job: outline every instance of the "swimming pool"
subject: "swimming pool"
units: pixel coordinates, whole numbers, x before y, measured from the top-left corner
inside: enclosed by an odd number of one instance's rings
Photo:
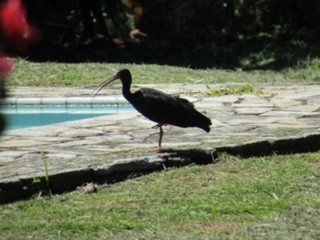
[[[105,97],[93,98],[89,97],[90,98],[32,98],[8,99],[2,109],[8,123],[7,130],[11,130],[48,125],[79,120],[88,119],[96,117],[132,111],[133,109],[124,99],[117,97],[109,98],[111,97]]]

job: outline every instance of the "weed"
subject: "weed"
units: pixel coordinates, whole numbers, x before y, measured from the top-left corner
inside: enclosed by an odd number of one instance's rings
[[[208,90],[205,94],[206,97],[214,97],[228,95],[241,95],[245,94],[254,93],[256,92],[256,90],[252,85],[247,84],[243,85],[234,87],[232,86],[227,86],[223,88],[219,89],[212,89]]]
[[[45,191],[50,198],[52,197],[52,192],[50,186],[50,179],[48,165],[48,157],[47,153],[43,152],[42,151],[42,155],[41,155],[44,162],[44,168],[45,174],[44,178],[40,177],[33,177],[33,179],[32,184],[36,186],[40,189],[41,193],[40,195],[44,194],[43,193]]]

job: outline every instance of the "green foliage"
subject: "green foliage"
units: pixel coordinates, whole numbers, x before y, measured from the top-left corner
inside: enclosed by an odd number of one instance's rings
[[[224,40],[239,39],[244,39],[262,36],[268,36],[272,38],[288,35],[297,37],[297,33],[301,36],[316,37],[319,32],[319,28],[317,24],[320,11],[320,5],[319,1],[313,0],[302,1],[296,0],[287,1],[267,0],[262,0],[258,1],[252,0],[232,0],[228,1],[224,0],[213,1],[207,0],[198,1],[188,0],[173,1],[165,0],[157,0],[153,1],[145,1],[147,18],[151,23],[145,23],[150,29],[150,31],[156,29],[161,36],[170,36],[186,43],[204,41],[212,41],[222,44]],[[170,31],[165,33],[160,30],[166,31]]]
[[[179,0],[175,1],[165,0],[154,0],[152,1],[140,0],[144,9],[143,19],[140,27],[147,29],[152,36],[182,41],[182,43],[190,44],[196,42],[211,41],[222,44],[224,40],[249,38],[260,35],[275,37],[288,34],[291,36],[298,34],[302,37],[316,37],[319,32],[318,19],[320,12],[320,2],[316,0],[307,0],[303,1],[297,0],[284,1],[272,0],[215,0],[217,1],[207,0],[196,1],[192,0]],[[49,30],[55,29],[60,37],[62,32],[67,33],[67,29],[75,26],[83,21],[84,16],[80,14],[81,6],[74,0],[62,2],[58,5],[52,1],[48,3],[32,0],[26,2],[30,18],[41,26],[46,26]],[[101,0],[99,1],[93,1],[87,4],[88,11],[96,12],[90,16],[93,18],[97,18],[96,14],[99,10],[97,7],[112,17],[116,16],[122,12],[121,0],[115,0],[109,1]],[[98,24],[94,27],[99,27]],[[95,19],[97,21],[101,19]]]
[[[125,49],[117,49],[111,41],[111,28],[107,31],[101,31],[101,20],[91,19],[92,36],[87,39],[89,33],[84,30],[84,20],[77,0],[72,0],[58,3],[31,0],[27,2],[30,19],[41,28],[42,41],[30,53],[33,59],[44,61],[48,60],[69,61],[92,61],[152,63],[186,66],[197,68],[207,68],[216,67],[231,68],[240,67],[246,69],[280,69],[290,66],[294,66],[302,59],[311,59],[320,55],[319,39],[320,31],[318,20],[320,13],[320,1],[314,0],[301,1],[297,0],[282,1],[274,0],[213,0],[183,0],[171,1],[167,0],[141,1],[144,8],[144,14],[138,27],[143,31],[147,33],[149,37],[139,45],[129,46]],[[120,3],[120,0],[106,1],[98,1],[86,2],[92,7],[87,11],[97,8],[93,3],[100,2],[100,8],[106,13],[106,3]],[[124,24],[117,24],[120,32]],[[108,14],[113,15],[117,7]],[[88,16],[94,18],[94,13]]]

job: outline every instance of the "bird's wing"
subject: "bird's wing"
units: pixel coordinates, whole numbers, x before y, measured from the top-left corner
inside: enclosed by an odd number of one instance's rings
[[[177,101],[181,102],[181,103],[186,105],[191,108],[194,108],[194,104],[189,101],[186,99],[178,97],[175,97]]]
[[[143,115],[149,119],[157,123],[164,124],[169,124],[181,127],[198,127],[203,129],[208,132],[210,130],[211,120],[199,112],[195,109],[193,104],[186,99],[181,98],[170,95],[154,89],[143,88],[132,94],[131,98],[129,100],[134,107]]]
[[[145,98],[150,100],[152,102],[161,102],[165,104],[171,103],[172,104],[179,104],[179,103],[184,105],[187,107],[194,108],[194,104],[192,103],[188,100],[180,97],[179,94],[168,94],[158,90],[149,88],[143,88],[139,90]]]
[[[155,89],[143,88],[134,93],[135,97],[131,102],[134,107],[142,114],[148,118],[156,122],[160,122],[169,123],[173,121],[172,119],[176,118],[176,115],[182,115],[184,110],[185,111],[188,109],[194,109],[194,105],[187,100],[182,98],[176,97],[165,93]]]
[[[168,94],[158,90],[154,89],[147,88],[143,88],[138,91],[141,96],[146,104],[154,107],[155,105],[158,106],[162,105],[167,107],[168,108],[173,107],[177,107],[183,104],[185,108],[194,108],[194,105],[186,99],[182,98],[175,94]]]

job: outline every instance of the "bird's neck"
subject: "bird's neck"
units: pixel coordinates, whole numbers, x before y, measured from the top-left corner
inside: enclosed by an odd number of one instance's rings
[[[130,90],[131,84],[131,82],[127,82],[126,84],[123,84],[122,92],[124,97],[128,100],[129,100],[132,94]]]

